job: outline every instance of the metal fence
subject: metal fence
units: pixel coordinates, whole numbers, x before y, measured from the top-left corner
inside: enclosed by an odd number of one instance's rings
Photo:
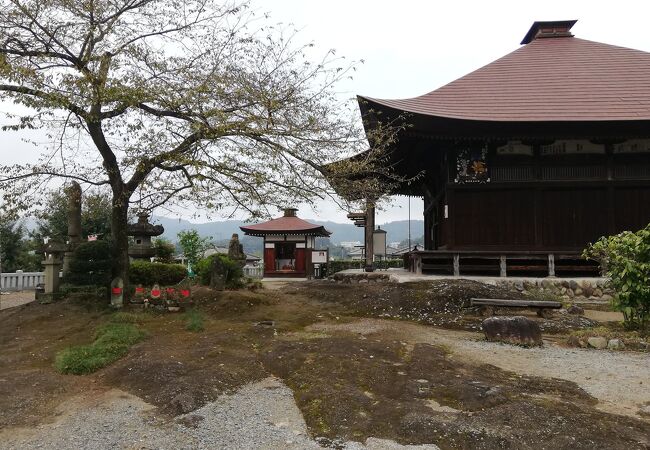
[[[0,289],[6,291],[35,290],[37,284],[45,282],[45,276],[44,272],[23,272],[19,270],[15,273],[4,273],[0,274]]]

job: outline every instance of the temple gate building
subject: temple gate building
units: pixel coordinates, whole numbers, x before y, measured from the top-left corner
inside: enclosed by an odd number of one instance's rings
[[[264,238],[264,277],[289,277],[302,278],[311,276],[313,269],[313,252],[316,246],[316,237],[328,237],[332,234],[321,225],[313,224],[301,219],[296,216],[297,208],[286,208],[283,216],[269,221],[239,228],[248,236],[259,236]],[[318,252],[327,254],[326,250]]]

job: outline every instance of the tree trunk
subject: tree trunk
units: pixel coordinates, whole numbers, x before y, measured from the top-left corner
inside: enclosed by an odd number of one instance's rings
[[[121,278],[123,282],[124,290],[124,301],[128,301],[129,293],[128,286],[129,278],[128,233],[127,235],[128,218],[128,197],[123,193],[117,193],[113,192],[113,202],[111,220],[112,252],[112,279]]]

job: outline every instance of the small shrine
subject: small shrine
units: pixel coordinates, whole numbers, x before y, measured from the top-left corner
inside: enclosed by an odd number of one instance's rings
[[[129,246],[128,255],[134,259],[147,259],[147,260],[156,255],[156,251],[152,244],[151,237],[159,236],[164,233],[164,227],[161,225],[153,225],[148,221],[149,215],[144,212],[138,213],[138,221],[134,224],[129,224],[127,234],[133,237],[133,241]]]
[[[246,235],[264,237],[264,277],[294,277],[298,278],[309,277],[313,275],[314,263],[321,262],[312,260],[315,249],[316,237],[328,237],[332,234],[321,225],[313,224],[301,219],[296,216],[297,208],[286,208],[283,216],[269,221],[240,228]]]

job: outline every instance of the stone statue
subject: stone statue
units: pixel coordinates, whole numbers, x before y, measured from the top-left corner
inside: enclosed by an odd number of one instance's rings
[[[237,233],[234,233],[231,238],[229,244],[228,253],[228,257],[232,260],[238,263],[243,267],[246,263],[246,257],[243,251],[243,245],[240,243],[239,238]]]

